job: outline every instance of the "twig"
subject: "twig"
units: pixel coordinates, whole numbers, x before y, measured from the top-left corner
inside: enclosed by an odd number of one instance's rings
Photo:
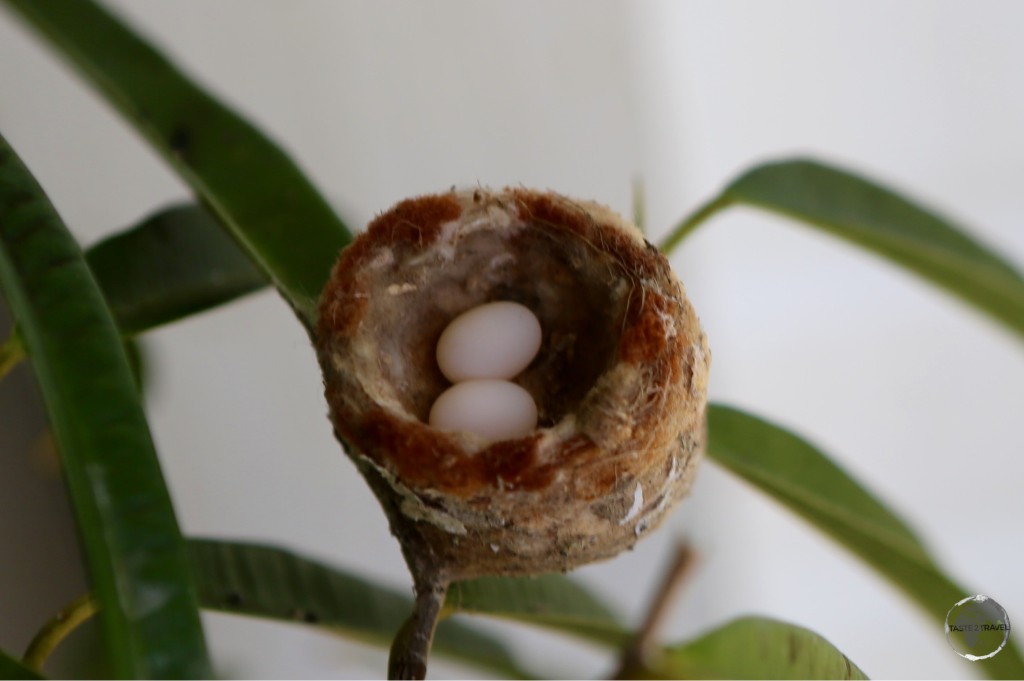
[[[413,613],[393,641],[388,662],[388,679],[425,679],[428,660],[435,630],[446,596],[449,584],[445,581],[438,583],[418,586]]]
[[[23,658],[24,664],[35,671],[41,673],[43,666],[50,655],[63,640],[80,625],[92,617],[98,610],[98,606],[90,594],[86,594],[72,602],[53,616],[36,635],[27,648]]]
[[[626,678],[633,675],[628,671],[646,667],[648,661],[658,645],[658,635],[676,597],[689,576],[696,562],[696,553],[687,543],[680,543],[677,548],[672,561],[665,573],[648,609],[647,614],[634,639],[626,648],[623,653],[620,670],[616,678]]]

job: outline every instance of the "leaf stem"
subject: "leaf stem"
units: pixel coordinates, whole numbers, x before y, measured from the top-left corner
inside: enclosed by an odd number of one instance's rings
[[[61,642],[80,625],[97,613],[98,607],[91,594],[86,594],[72,602],[53,616],[34,637],[25,652],[23,661],[25,665],[37,672],[42,673],[43,666],[48,658]]]
[[[639,176],[633,179],[632,188],[632,199],[633,221],[635,226],[640,230],[641,234],[646,235],[647,231],[646,224],[646,201],[645,186],[643,181]]]
[[[0,344],[0,379],[7,375],[25,356],[24,347],[19,336],[16,331],[12,331],[7,340],[2,344]]]
[[[720,211],[732,205],[733,201],[725,194],[720,194],[702,205],[695,211],[682,220],[659,245],[659,249],[666,255],[670,253],[692,232],[704,222]]]

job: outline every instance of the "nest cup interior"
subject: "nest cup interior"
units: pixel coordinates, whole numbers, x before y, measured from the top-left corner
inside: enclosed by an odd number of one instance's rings
[[[513,301],[528,307],[540,319],[543,343],[535,360],[514,381],[530,392],[538,407],[539,427],[549,427],[575,411],[594,383],[614,363],[632,286],[619,261],[569,230],[546,224],[527,224],[519,226],[475,229],[450,242],[443,237],[421,249],[417,244],[392,245],[394,258],[384,272],[375,272],[362,327],[378,339],[382,388],[392,404],[397,403],[425,424],[434,400],[451,385],[437,366],[435,351],[440,334],[456,316],[479,305],[495,301]]]

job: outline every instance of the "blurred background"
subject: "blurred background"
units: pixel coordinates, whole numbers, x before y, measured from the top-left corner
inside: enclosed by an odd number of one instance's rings
[[[108,0],[109,5],[158,43],[180,66],[284,144],[353,227],[405,197],[461,185],[525,185],[597,200],[629,214],[633,180],[643,180],[652,240],[750,164],[796,154],[823,157],[887,182],[951,216],[1017,263],[1024,263],[1024,81],[1024,3],[923,1],[845,3],[808,1],[325,2]],[[1013,622],[1024,621],[1020,419],[1024,410],[1024,352],[1010,333],[891,266],[797,224],[734,208],[699,230],[672,258],[713,345],[711,397],[770,418],[810,438],[908,519],[958,581],[1001,602]],[[409,577],[377,504],[332,438],[313,352],[283,301],[267,292],[146,336],[153,376],[147,409],[181,522],[188,534],[246,538],[284,545],[406,589]],[[577,573],[636,624],[676,541],[687,537],[702,559],[675,609],[664,636],[677,641],[743,613],[761,613],[806,626],[824,635],[873,677],[950,678],[981,675],[948,648],[941,630],[887,584],[798,519],[713,465],[706,464],[690,499],[634,551]],[[85,246],[189,193],[133,133],[8,14],[0,10],[0,129],[27,162]],[[60,480],[45,455],[44,425],[24,366],[0,385],[0,648],[20,651],[45,618],[84,590]],[[221,674],[250,678],[382,676],[385,652],[305,629],[208,614],[207,630]],[[614,664],[608,654],[547,633],[473,620],[509,636],[538,673],[575,677],[607,674]],[[436,661],[432,676],[476,676],[476,672]]]

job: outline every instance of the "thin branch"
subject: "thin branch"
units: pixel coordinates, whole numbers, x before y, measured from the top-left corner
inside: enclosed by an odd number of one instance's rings
[[[445,581],[440,583],[418,586],[414,610],[410,618],[401,629],[392,644],[388,665],[388,679],[424,679],[435,629],[445,601],[449,584]]]
[[[42,673],[43,666],[50,655],[64,639],[80,625],[95,615],[98,610],[98,606],[91,594],[86,594],[71,603],[53,616],[34,637],[25,652],[23,661],[25,665],[37,672]]]
[[[629,676],[628,670],[647,668],[647,662],[659,645],[658,636],[664,622],[681,588],[691,574],[696,562],[696,552],[687,544],[683,543],[678,545],[672,561],[665,573],[659,586],[650,604],[645,618],[634,639],[624,651],[620,671],[616,678],[625,678]]]

